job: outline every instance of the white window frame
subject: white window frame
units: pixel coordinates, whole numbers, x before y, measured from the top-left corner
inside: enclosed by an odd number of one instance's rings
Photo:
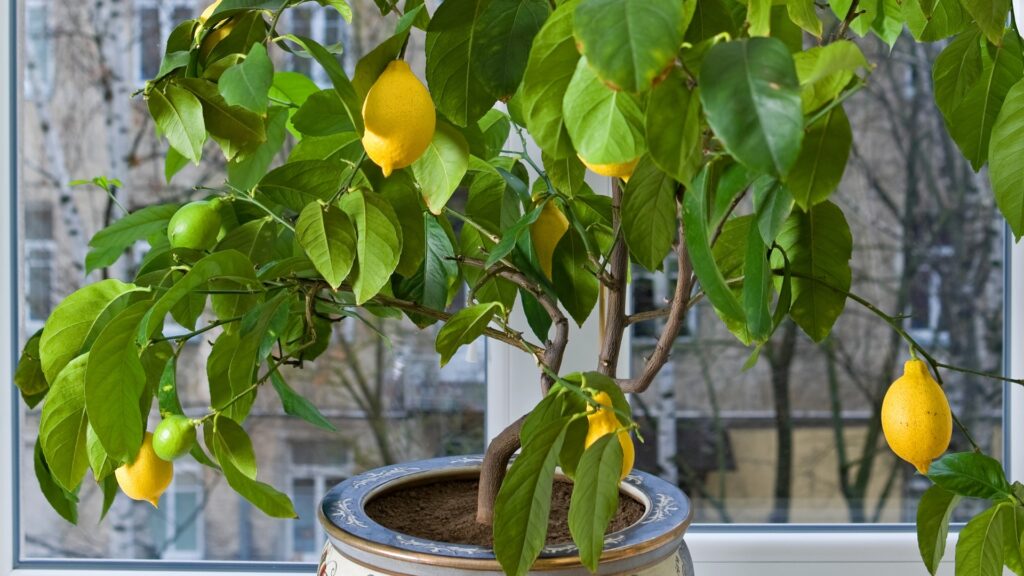
[[[298,465],[293,463],[290,468],[287,480],[287,491],[290,497],[294,497],[294,484],[296,480],[312,480],[314,489],[314,502],[319,501],[333,487],[326,484],[328,478],[350,478],[354,473],[353,466],[349,463],[337,466],[327,466],[308,464]],[[285,547],[285,553],[288,558],[298,555],[302,555],[302,561],[315,562],[319,559],[321,552],[319,545],[315,546],[313,552],[296,552],[293,526],[286,530]],[[315,533],[321,543],[326,541],[326,534],[321,525],[315,521]]]
[[[740,526],[721,528],[692,528],[686,539],[694,559],[697,574],[721,576],[760,574],[768,576],[785,575],[876,576],[903,576],[909,573],[922,573],[914,532],[906,527],[881,527],[872,530],[814,526]],[[37,562],[21,564],[15,556],[15,528],[13,510],[16,504],[15,481],[20,468],[14,450],[17,433],[17,396],[10,385],[0,396],[0,490],[0,576],[107,576],[113,569],[146,571],[166,576],[237,573],[238,563],[208,562],[197,564],[103,561],[93,563]],[[0,147],[6,148],[0,154],[0,206],[7,206],[6,217],[0,220],[0,260],[9,263],[0,267],[0,301],[8,309],[0,314],[0,335],[17,334],[17,268],[9,264],[16,261],[15,194],[17,175],[16,111],[21,84],[13,60],[18,40],[14,10],[16,0],[0,0],[0,14],[6,15],[9,28],[5,41],[0,40],[0,78],[6,79],[6,89],[0,89]],[[538,371],[528,356],[493,341],[488,345],[488,407],[487,432],[490,437],[533,405],[539,393],[529,388],[531,398],[519,384]],[[1024,355],[1011,353],[1024,341],[1024,245],[1007,246],[1005,354],[1009,376],[1024,377]],[[1008,418],[1010,414],[1024,414],[1024,388],[1005,388],[1004,427],[1007,467],[1013,479],[1024,479],[1024,422]],[[589,322],[576,336],[565,365],[567,370],[590,369],[597,343],[595,321]],[[245,573],[260,576],[292,572],[310,573],[310,564],[250,563]],[[10,337],[0,345],[0,374],[12,375],[18,343]],[[940,574],[952,575],[952,553],[947,555]],[[950,544],[957,538],[951,533]]]

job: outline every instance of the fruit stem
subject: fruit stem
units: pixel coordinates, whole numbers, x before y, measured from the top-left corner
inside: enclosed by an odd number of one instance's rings
[[[364,150],[355,164],[353,170],[342,187],[331,197],[327,204],[328,205],[333,205],[338,198],[351,187],[355,177],[358,174],[362,164],[368,156],[365,150]]]

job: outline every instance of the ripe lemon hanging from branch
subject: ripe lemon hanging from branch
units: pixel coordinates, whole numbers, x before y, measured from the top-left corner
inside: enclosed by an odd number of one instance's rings
[[[882,404],[881,421],[884,435],[889,446],[898,456],[914,465],[921,474],[927,474],[931,461],[943,454],[949,446],[952,432],[952,415],[945,393],[932,376],[925,361],[913,359],[905,363],[903,376],[894,381],[887,391]]]
[[[408,64],[402,60],[392,61],[369,90],[362,108],[365,131],[362,142],[368,157],[381,168],[386,178],[395,170],[409,166],[425,152],[432,141],[436,125],[436,111],[430,95],[426,88],[412,72]]]

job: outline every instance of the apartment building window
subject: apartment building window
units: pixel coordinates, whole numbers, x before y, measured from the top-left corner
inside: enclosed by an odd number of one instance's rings
[[[136,61],[134,66],[136,83],[140,85],[153,78],[158,74],[162,60],[164,43],[176,24],[196,15],[195,3],[191,0],[135,0],[135,36],[134,40]]]
[[[148,512],[149,544],[152,548],[151,556],[166,559],[188,559],[197,560],[203,557],[205,538],[203,511],[207,503],[200,469],[186,460],[176,464],[177,469],[172,483],[161,499],[159,508],[155,509],[144,503],[138,505]]]
[[[31,333],[39,329],[52,310],[54,294],[55,245],[53,233],[53,204],[46,201],[35,201],[25,206],[25,259],[24,264],[26,317],[26,326]]]
[[[292,8],[285,14],[287,28],[292,34],[311,38],[332,50],[344,50],[335,56],[350,76],[354,71],[356,56],[350,52],[352,48],[349,43],[350,35],[349,25],[337,10],[324,8],[316,3],[307,3]],[[308,55],[297,53],[288,53],[286,60],[286,69],[302,73],[313,78],[318,85],[329,85],[330,81],[323,69]]]
[[[24,93],[26,98],[31,99],[35,97],[36,93],[43,95],[49,92],[52,86],[55,64],[55,60],[50,53],[53,47],[53,39],[49,21],[49,8],[48,3],[42,0],[31,0],[26,3],[25,14],[26,27],[25,29],[26,47],[25,86]]]
[[[347,450],[339,451],[338,446],[329,442],[305,441],[289,441],[292,465],[290,469],[290,495],[297,510],[315,510],[317,504],[328,490],[354,473],[351,452]],[[286,559],[294,561],[314,561],[318,559],[326,536],[315,514],[301,514],[287,529],[286,545]]]
[[[654,310],[665,307],[672,295],[678,276],[677,263],[674,257],[665,259],[662,271],[652,273],[639,266],[634,266],[632,272],[633,282],[631,287],[634,310]],[[639,346],[654,345],[665,319],[660,318],[639,323],[633,328],[634,345]],[[697,333],[699,318],[699,307],[695,307],[687,316],[676,341],[685,342],[693,338]]]

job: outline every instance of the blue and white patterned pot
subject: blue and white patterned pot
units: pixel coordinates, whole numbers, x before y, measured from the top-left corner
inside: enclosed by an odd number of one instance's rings
[[[351,478],[337,485],[326,494],[319,509],[320,520],[329,538],[319,570],[319,576],[376,576],[380,575],[467,576],[502,575],[491,548],[426,540],[398,533],[379,525],[365,513],[365,504],[378,494],[412,483],[420,484],[426,479],[465,478],[479,474],[482,455],[440,458],[379,468]],[[692,575],[692,567],[683,540],[683,535],[692,518],[690,500],[675,486],[645,472],[634,471],[622,482],[622,490],[644,505],[645,511],[640,520],[624,530],[607,535],[598,575],[668,576]],[[581,576],[590,574],[579,562],[577,549],[572,543],[545,548],[530,574]]]

